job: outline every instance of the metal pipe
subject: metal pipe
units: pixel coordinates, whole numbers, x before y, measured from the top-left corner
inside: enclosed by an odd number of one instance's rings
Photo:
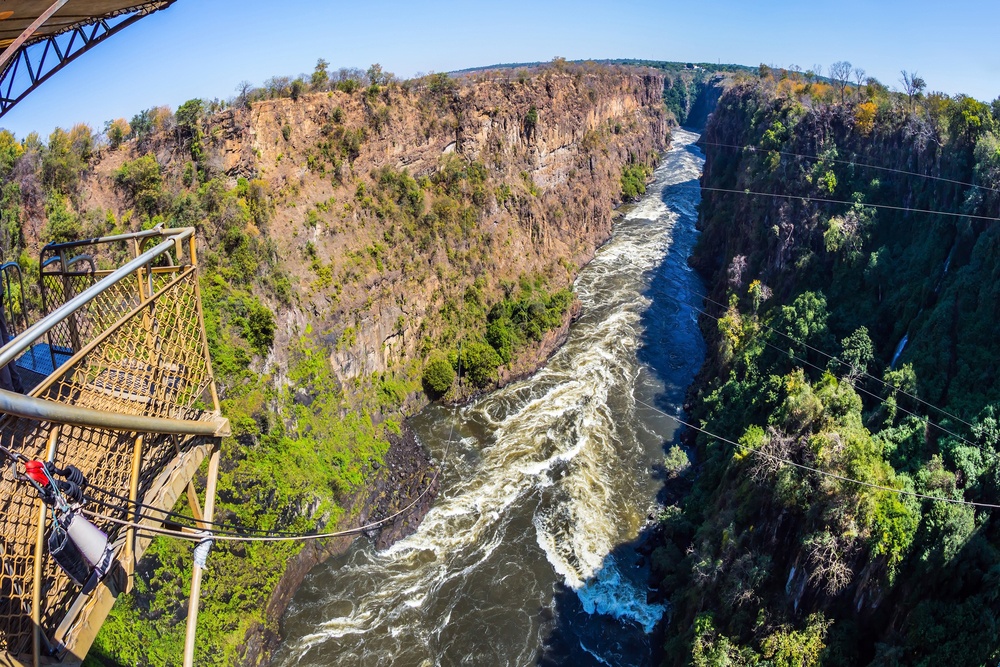
[[[199,610],[201,582],[203,569],[195,562],[193,566],[191,591],[187,621],[183,662],[184,667],[193,667],[197,620]],[[220,448],[216,445],[213,449],[209,464],[204,513],[205,524],[210,525],[214,517],[214,507],[219,465]]]
[[[82,272],[93,274],[96,270],[96,265],[92,256],[87,254],[80,254],[69,259],[65,267],[64,268],[66,272],[69,272],[69,267],[78,262],[85,261],[89,263],[90,268],[90,272]]]
[[[36,541],[34,554],[33,573],[32,606],[33,638],[32,647],[33,667],[40,667],[42,635],[41,624],[41,583],[43,571],[42,562],[45,546],[45,534],[47,507],[43,499],[39,497]],[[46,461],[54,461],[60,428],[54,428],[49,431]]]
[[[165,236],[174,237],[179,236],[186,237],[186,232],[193,232],[194,228],[190,227],[174,228],[163,228],[158,226],[152,229],[135,232],[84,239],[55,243],[50,243],[43,247],[41,251],[43,255],[48,251],[64,248],[70,248],[129,240],[147,238],[155,236]]]
[[[133,444],[133,458],[130,478],[129,497],[130,504],[129,521],[139,521],[137,502],[139,479],[141,472],[142,455],[145,438],[144,434],[138,434]],[[126,531],[124,567],[127,576],[125,588],[125,592],[130,592],[133,585],[136,565],[135,552],[135,541],[136,535],[135,528],[130,526]]]
[[[15,393],[0,389],[0,412],[38,421],[75,425],[128,432],[155,433],[225,437],[231,434],[228,419],[218,416],[211,421],[181,420],[110,412],[79,407]]]
[[[65,303],[50,314],[19,335],[7,345],[0,349],[0,368],[12,361],[29,347],[41,336],[111,287],[132,274],[139,268],[169,249],[174,245],[174,239],[167,239],[148,251],[115,271],[107,277]],[[189,227],[187,232],[181,235],[193,234],[194,230]]]
[[[33,574],[32,604],[31,613],[33,629],[32,652],[32,661],[33,667],[39,667],[41,654],[41,594],[42,562],[45,546],[45,524],[47,508],[43,500],[39,498],[37,502],[38,509],[37,520],[36,540],[34,553]]]

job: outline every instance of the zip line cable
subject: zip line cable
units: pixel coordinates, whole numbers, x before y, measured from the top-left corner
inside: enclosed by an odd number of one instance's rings
[[[100,500],[89,494],[85,495],[87,501],[113,509],[120,509],[122,503],[136,508],[136,512],[141,518],[165,522],[169,521],[179,524],[186,522],[217,527],[232,534],[259,533],[297,535],[295,532],[245,528],[224,522],[208,521],[146,504],[139,501],[132,501],[128,497],[117,494],[103,488],[88,484],[87,490],[94,490],[120,502],[116,503]],[[162,517],[154,516],[145,512],[153,512],[164,515]],[[201,526],[184,526],[199,529]]]
[[[692,423],[670,414],[640,399],[632,396],[637,403],[683,426],[690,428],[718,441],[728,444],[740,450],[815,474],[864,487],[919,499],[987,509],[1000,509],[1000,505],[970,501],[930,495],[863,481],[810,466],[752,448],[716,434]],[[348,530],[322,534],[304,534],[296,536],[242,536],[185,532],[153,527],[104,515],[88,510],[82,510],[84,514],[100,520],[106,520],[127,527],[131,527],[148,534],[171,537],[197,542],[207,539],[236,542],[258,542],[303,541],[313,539],[323,539],[351,535],[363,532],[387,520]]]
[[[925,406],[934,410],[940,414],[972,428],[974,425],[952,413],[921,398],[883,379],[869,373],[865,370],[822,350],[797,339],[787,333],[769,326],[763,322],[759,322],[760,326],[796,344],[849,368],[862,375],[877,382],[883,386],[892,389]],[[708,296],[692,290],[691,295],[727,310],[729,306],[715,300]],[[720,318],[701,310],[695,305],[677,298],[678,297],[667,297],[684,303],[701,313],[713,319],[719,320]],[[626,257],[624,259],[640,270],[644,270]]]
[[[826,352],[797,339],[786,333],[760,322],[761,326],[770,331],[781,336],[794,343],[804,347],[838,363],[848,367],[870,379],[874,380],[884,386],[899,392],[929,408],[933,409],[944,416],[951,418],[973,429],[973,424],[955,415],[950,412],[912,394],[895,385],[868,373],[867,371]],[[727,310],[728,306],[715,300],[708,296],[693,292],[693,295]],[[720,318],[698,311],[716,320]]]
[[[706,145],[739,150],[745,150],[752,153],[766,153],[775,152],[785,156],[801,158],[816,161],[823,161],[861,167],[888,172],[912,176],[995,192],[1000,192],[1000,189],[990,187],[942,177],[934,176],[912,171],[875,165],[854,160],[849,160],[816,156],[785,151],[767,149],[763,147],[754,145],[740,145],[706,141],[699,138],[695,145]]]
[[[979,447],[961,435],[933,421],[929,417],[920,415],[897,404],[896,408],[926,424],[932,426],[972,447]],[[794,354],[789,350],[784,349],[767,341],[761,341],[767,346],[777,351],[783,355],[787,355],[799,362],[820,371],[827,370]],[[664,295],[676,303],[686,305],[701,314],[716,321],[721,321],[721,317],[713,315],[693,304],[680,298]],[[871,397],[884,406],[887,400],[870,391],[854,384],[853,388]],[[855,370],[861,370],[853,366],[815,348],[810,348],[831,359],[848,366]],[[924,404],[947,414],[949,414],[933,405],[899,390]],[[791,341],[801,345],[805,345],[790,336],[782,334]],[[884,386],[895,388],[895,386],[881,381]],[[762,325],[770,330],[780,334],[781,332]],[[956,417],[959,421],[971,425]],[[716,302],[704,297],[708,300],[720,305]],[[865,373],[869,377],[876,378]]]
[[[241,536],[257,534],[280,535],[298,535],[299,533],[283,531],[268,531],[261,529],[248,529],[221,522],[210,522],[136,502],[131,501],[127,498],[119,497],[120,503],[114,503],[97,499],[87,494],[85,498],[87,503],[103,507],[106,511],[122,510],[123,504],[128,508],[128,513],[142,519],[165,524],[170,523],[184,528],[198,531],[205,530],[204,525],[215,534],[215,530],[222,534]],[[131,510],[132,506],[137,506],[143,509]],[[166,516],[156,516],[150,512],[155,512]]]
[[[938,496],[934,496],[862,481],[806,465],[752,448],[716,434],[670,414],[640,399],[633,396],[635,402],[674,421],[679,424],[690,428],[714,439],[731,445],[741,450],[816,474],[861,486],[921,499],[975,507],[987,509],[1000,509],[1000,505],[961,500]]]
[[[121,526],[134,528],[143,536],[161,536],[178,538],[200,543],[209,540],[236,542],[259,542],[304,541],[357,535],[380,527],[408,513],[428,494],[440,477],[454,441],[455,420],[452,420],[442,462],[425,488],[405,507],[387,517],[354,528],[323,533],[297,533],[248,529],[258,534],[250,535],[240,532],[238,527],[216,522],[199,522],[213,526],[221,526],[232,530],[205,530],[200,527],[180,526],[192,532],[157,527],[122,519],[81,507],[80,512],[99,521],[107,521]],[[196,519],[126,499],[100,487],[88,487],[137,507],[150,509],[165,515],[198,522]],[[1,445],[0,452],[14,461],[24,460],[23,456]],[[91,496],[87,500],[107,508],[120,510],[122,506],[95,499]],[[155,517],[136,511],[139,518],[166,524],[167,519]],[[461,378],[462,359],[460,342],[458,361],[458,374]]]
[[[931,420],[929,417],[920,415],[901,406],[897,405],[897,409],[917,419],[926,425],[933,426],[946,434],[956,438],[968,445],[977,449],[978,446],[964,437]],[[819,371],[824,371],[825,369],[793,354],[788,350],[784,350],[770,343],[765,341],[765,344],[773,349],[789,356],[799,362]],[[853,388],[873,398],[884,406],[887,400],[882,398],[876,394],[854,384]]]
[[[108,521],[122,526],[135,528],[150,534],[172,537],[198,542],[208,539],[221,541],[244,542],[262,542],[303,541],[333,538],[360,534],[380,527],[410,512],[427,494],[440,476],[442,465],[425,489],[405,507],[391,515],[377,521],[349,529],[324,533],[283,533],[279,534],[268,531],[257,531],[265,534],[257,535],[234,534],[228,531],[224,532],[204,531],[194,528],[188,528],[196,532],[186,532],[152,526],[117,518],[86,509],[81,510],[84,514],[99,520]],[[453,434],[446,445],[444,464],[452,443]],[[454,429],[454,422],[452,422],[452,434]],[[150,517],[145,517],[154,520],[160,520]]]
[[[151,526],[106,515],[86,509],[80,510],[86,515],[98,520],[108,521],[126,527],[130,527],[147,534],[178,538],[200,543],[205,540],[213,540],[235,542],[266,542],[303,541],[333,538],[360,534],[379,527],[409,512],[430,490],[440,476],[454,442],[455,421],[452,420],[441,466],[435,471],[435,475],[425,489],[407,506],[395,513],[378,521],[354,528],[325,533],[276,534],[270,533],[263,535],[245,535],[225,533],[218,533],[190,528],[193,532],[187,532]],[[462,357],[459,352],[458,361],[458,373],[461,377]]]
[[[897,409],[917,418],[917,419],[937,428],[947,434],[959,439],[971,446],[976,447],[976,445],[962,436],[930,420],[929,417],[925,417],[905,409],[901,406],[897,405]],[[795,360],[819,371],[827,370],[794,354],[789,350],[785,350],[767,341],[762,341],[767,346],[777,351],[782,354],[786,354]],[[856,385],[855,384],[854,388],[874,398],[880,403],[884,405],[887,400],[870,391]],[[684,302],[698,312],[708,317],[717,321],[721,321],[721,317],[712,315],[705,311],[698,308],[692,304]],[[831,359],[837,359],[829,355]],[[846,364],[852,368],[856,367]],[[929,404],[932,407],[936,407]]]
[[[754,191],[747,189],[742,190],[702,186],[692,186],[674,185],[670,188],[760,196],[793,200],[798,199],[807,202],[815,202],[853,206],[861,206],[869,208],[909,212],[951,217],[975,219],[993,222],[1000,222],[1000,217],[958,213],[884,204],[878,204],[825,198],[803,195],[795,195]]]

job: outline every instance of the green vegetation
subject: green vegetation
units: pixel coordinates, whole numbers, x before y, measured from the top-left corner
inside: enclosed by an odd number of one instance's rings
[[[240,179],[235,189],[227,190],[220,180],[210,179],[196,194],[165,208],[181,210],[194,205],[207,217],[202,294],[209,345],[226,416],[233,426],[233,436],[223,441],[223,464],[216,519],[244,528],[301,531],[335,528],[345,516],[344,507],[363,483],[371,464],[380,462],[388,446],[383,427],[374,426],[367,407],[345,411],[350,399],[334,376],[327,359],[328,354],[311,335],[300,336],[289,353],[288,384],[276,386],[253,369],[270,351],[276,330],[275,315],[257,294],[270,293],[282,282],[271,279],[273,252],[253,229],[265,228],[270,214],[269,195],[263,182]],[[136,590],[116,604],[88,660],[96,665],[107,659],[123,664],[174,664],[183,646],[184,622],[175,610],[184,609],[191,565],[189,544],[158,538],[146,557]],[[246,633],[253,627],[267,626],[266,603],[285,566],[301,545],[273,544],[215,545],[199,623],[198,664],[228,665],[238,660]],[[396,408],[413,388],[389,377],[376,379],[370,405]],[[182,503],[176,511],[188,512]]]
[[[644,164],[632,162],[623,167],[621,178],[622,199],[629,201],[634,201],[639,199],[646,191],[646,181],[652,174],[652,168]]]
[[[162,178],[159,166],[153,154],[149,153],[131,162],[125,162],[114,174],[115,184],[126,192],[131,202],[142,212],[149,216],[154,215],[160,208],[160,200],[162,196]]]
[[[711,432],[740,442],[738,447],[703,434],[691,434],[699,469],[690,495],[662,518],[663,541],[652,556],[653,569],[671,600],[672,617],[667,636],[667,664],[874,665],[986,665],[1000,659],[992,628],[1000,608],[990,591],[1000,560],[998,528],[989,512],[891,492],[893,488],[946,499],[999,503],[996,402],[1000,399],[1000,346],[993,332],[993,305],[997,300],[998,228],[978,222],[866,206],[876,204],[994,216],[998,199],[989,191],[955,183],[1000,187],[999,119],[989,106],[963,96],[924,95],[921,85],[896,95],[871,78],[859,85],[762,67],[759,79],[743,77],[724,95],[706,131],[708,187],[792,195],[790,200],[705,191],[700,210],[701,237],[692,262],[706,277],[718,306],[702,323],[710,345],[705,367],[691,391],[691,419]],[[865,164],[914,171],[948,180],[867,170]],[[824,477],[779,462],[782,458],[835,475]],[[894,367],[889,364],[904,333],[910,341]],[[853,204],[823,205],[808,198],[832,198]],[[944,407],[946,414],[933,410],[913,397]],[[714,145],[759,147],[753,152]]]
[[[524,122],[525,134],[529,139],[534,135],[536,127],[538,123],[538,112],[536,107],[533,104],[529,109],[525,116]]]
[[[6,259],[19,256],[27,275],[37,275],[37,247],[45,242],[163,226],[195,227],[206,332],[222,406],[234,433],[224,441],[217,519],[244,528],[302,531],[341,526],[354,518],[360,492],[382,462],[390,434],[400,435],[404,412],[419,404],[421,384],[430,396],[457,400],[527,368],[521,353],[566,321],[574,297],[566,287],[583,258],[600,239],[614,194],[605,178],[618,172],[623,154],[642,153],[631,162],[655,160],[641,122],[613,119],[588,132],[565,183],[538,179],[517,145],[513,155],[491,145],[473,158],[461,140],[435,163],[372,159],[379,147],[368,144],[415,125],[428,141],[459,136],[470,101],[470,81],[439,74],[404,83],[379,67],[333,70],[321,60],[310,77],[273,77],[257,88],[244,81],[231,101],[190,99],[175,111],[160,106],[108,122],[99,135],[85,125],[19,140],[0,130],[0,246]],[[87,661],[91,664],[174,664],[180,652],[191,564],[190,544],[156,539],[137,573],[135,589],[116,604]],[[199,622],[198,665],[238,664],[247,631],[275,631],[266,604],[297,546],[216,544],[211,557]],[[619,86],[621,71],[555,63],[551,69],[519,73],[516,84],[525,106],[492,108],[533,135],[552,107],[543,92],[547,84],[584,84],[580,92],[592,105],[609,82]],[[263,118],[273,134],[265,147],[233,153],[231,139]],[[379,370],[350,375],[352,364],[334,370],[330,359],[357,358],[360,347],[380,352]],[[307,102],[314,123],[293,124],[289,110]],[[245,113],[261,100],[280,98],[273,115]],[[41,299],[30,285],[25,304],[36,311]],[[585,239],[577,238],[576,220],[587,220]],[[660,120],[663,111],[653,104],[647,120]]]
[[[456,372],[447,358],[437,357],[429,362],[425,368],[423,374],[423,382],[425,389],[429,395],[436,397],[445,394],[452,386],[456,377]]]

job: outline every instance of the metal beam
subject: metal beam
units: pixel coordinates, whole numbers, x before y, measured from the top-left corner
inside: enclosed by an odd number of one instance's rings
[[[0,55],[0,117],[6,114],[10,109],[52,76],[82,54],[151,13],[169,7],[176,0],[163,0],[163,2],[138,6],[132,13],[109,17],[98,17],[75,26],[68,31],[31,40],[31,35],[40,29],[33,24],[12,44]],[[58,0],[46,15],[57,10],[68,0]],[[71,35],[61,47],[58,40],[67,34]],[[43,15],[39,21],[49,18]]]
[[[228,419],[217,415],[210,421],[183,420],[110,412],[85,408],[19,394],[0,389],[0,412],[39,421],[129,432],[225,437],[231,434]]]
[[[47,9],[20,34],[3,52],[0,56],[0,66],[2,66],[20,49],[23,44],[33,36],[44,23],[49,18],[65,4],[69,0],[57,0]]]

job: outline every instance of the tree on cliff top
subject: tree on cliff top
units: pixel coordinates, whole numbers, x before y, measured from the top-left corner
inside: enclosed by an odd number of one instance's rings
[[[845,94],[847,85],[848,85],[852,70],[852,64],[848,61],[839,61],[830,66],[830,77],[835,81],[840,93],[841,103],[845,102]]]
[[[901,70],[902,77],[900,80],[904,87],[904,91],[908,97],[911,113],[914,109],[914,100],[920,97],[926,86],[926,81],[915,72],[909,72]]]

